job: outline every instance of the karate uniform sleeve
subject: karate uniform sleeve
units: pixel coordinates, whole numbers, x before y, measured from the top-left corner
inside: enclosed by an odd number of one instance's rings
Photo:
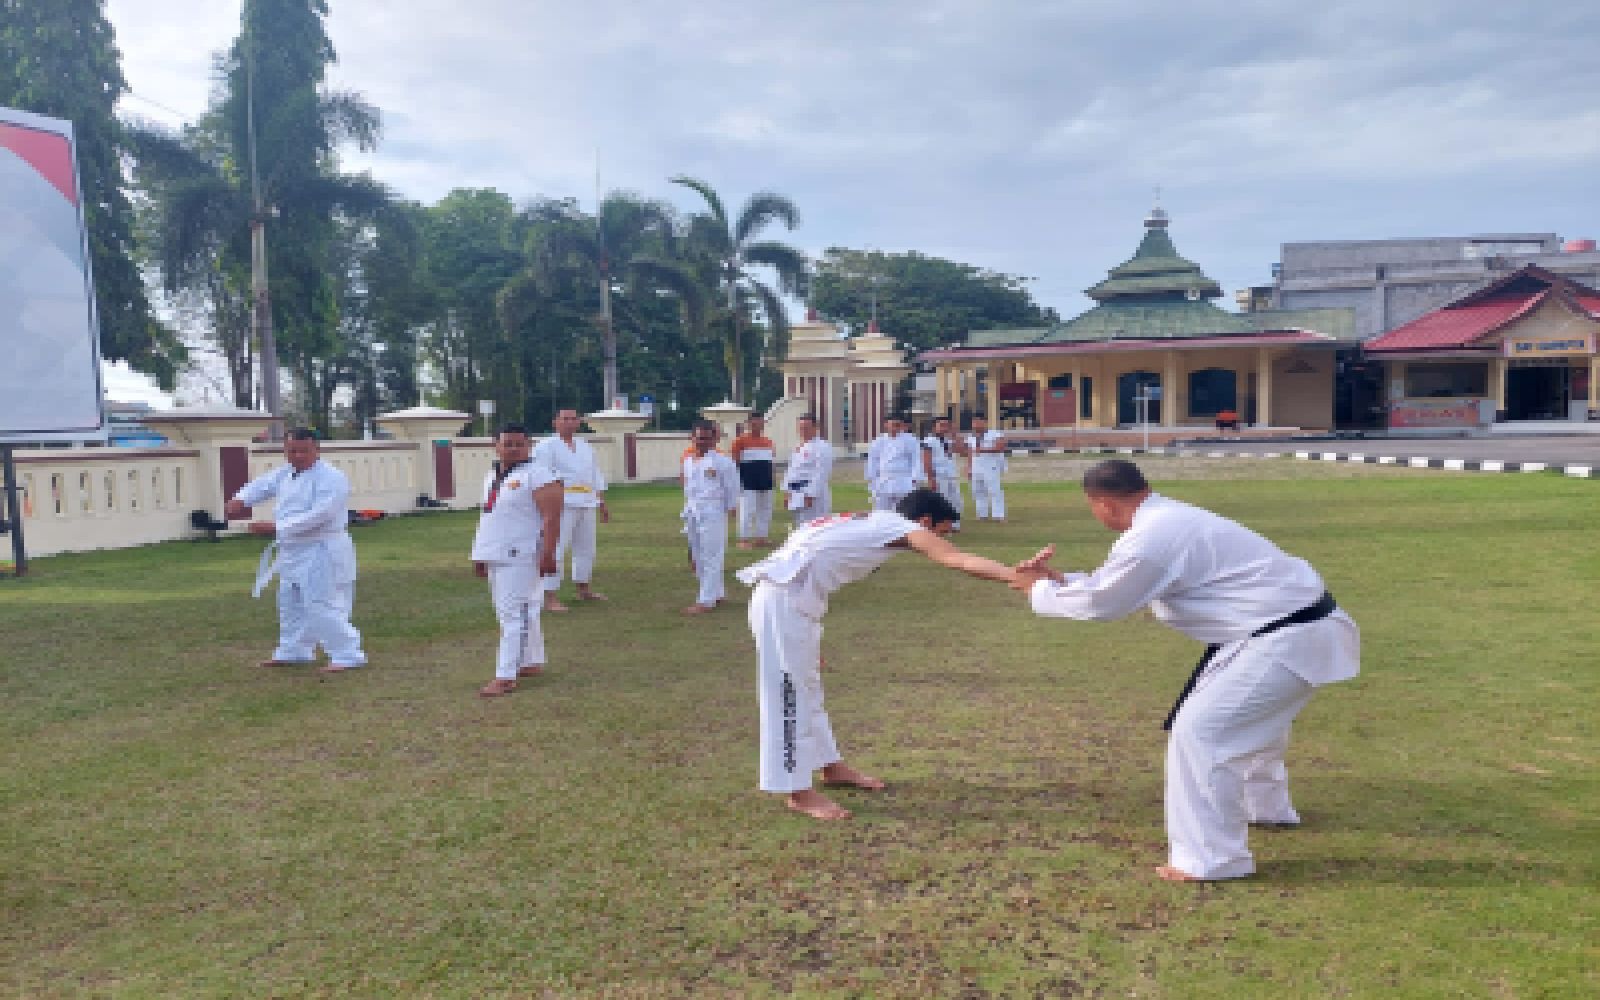
[[[282,468],[276,468],[252,480],[239,489],[233,498],[242,502],[247,506],[254,506],[276,496],[283,473]]]
[[[350,490],[348,480],[342,475],[319,476],[314,485],[313,502],[307,510],[276,522],[276,534],[279,539],[292,541],[300,537],[319,534],[333,527],[342,527],[347,521],[347,504]]]
[[[737,467],[733,463],[731,459],[725,459],[723,463],[724,471],[720,477],[725,509],[729,511],[737,510],[739,503],[741,490]]]
[[[876,440],[869,447],[864,472],[864,476],[867,482],[872,482],[876,480],[878,475],[879,449]]]
[[[597,494],[605,492],[609,486],[598,461],[591,453],[591,472],[594,492]]]
[[[816,461],[816,470],[807,489],[807,496],[820,497],[823,490],[831,480],[834,457],[831,445],[824,443],[818,450]]]
[[[1130,554],[1119,554],[1114,549],[1106,563],[1091,574],[1072,573],[1062,584],[1047,580],[1037,581],[1030,593],[1030,603],[1036,615],[1094,621],[1107,621],[1122,618],[1138,610],[1160,596],[1173,577],[1172,571],[1160,562]]]

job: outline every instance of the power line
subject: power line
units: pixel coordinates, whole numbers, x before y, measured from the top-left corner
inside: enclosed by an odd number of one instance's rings
[[[130,97],[159,109],[163,110],[177,117],[186,124],[192,120],[193,116],[155,100],[129,90],[126,90],[123,96]]]

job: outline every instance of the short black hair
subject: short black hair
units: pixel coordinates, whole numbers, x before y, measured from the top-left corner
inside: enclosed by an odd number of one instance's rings
[[[720,432],[720,427],[716,422],[708,419],[698,419],[693,422],[691,426],[691,431],[698,431],[704,429],[708,429],[714,432]]]
[[[285,440],[306,441],[311,441],[315,442],[320,441],[320,437],[316,431],[307,427],[300,426],[291,428],[285,432]]]
[[[1138,466],[1128,460],[1112,459],[1097,463],[1084,473],[1082,483],[1085,493],[1121,497],[1137,495],[1148,490],[1149,485]]]
[[[502,425],[495,434],[496,439],[504,435],[511,434],[521,434],[528,437],[529,433],[524,424],[516,422],[509,422]]]
[[[935,525],[946,522],[955,522],[960,520],[960,513],[945,496],[935,491],[927,488],[917,488],[899,501],[895,508],[897,513],[910,520],[917,521],[928,515]]]
[[[807,420],[815,423],[817,422],[817,418],[815,414],[810,412],[807,412],[800,415],[796,420]]]

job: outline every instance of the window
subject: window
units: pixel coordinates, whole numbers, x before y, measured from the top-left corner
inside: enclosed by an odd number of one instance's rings
[[[1080,380],[1080,419],[1093,419],[1093,377],[1084,375]]]
[[[1411,398],[1448,397],[1482,397],[1488,395],[1488,364],[1481,362],[1460,363],[1408,363],[1406,370],[1406,397]]]
[[[1047,387],[1050,389],[1071,389],[1073,382],[1071,373],[1053,376],[1049,378]]]
[[[1212,417],[1221,410],[1237,410],[1237,375],[1230,369],[1208,368],[1189,373],[1189,416],[1194,417]]]

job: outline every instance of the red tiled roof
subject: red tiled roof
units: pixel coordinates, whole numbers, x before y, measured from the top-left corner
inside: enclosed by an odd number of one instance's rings
[[[1460,348],[1515,319],[1530,310],[1546,297],[1549,288],[1530,294],[1515,295],[1435,310],[1375,338],[1364,345],[1364,351],[1373,352],[1451,348]]]
[[[1593,315],[1600,319],[1600,295],[1575,295],[1575,301]]]

